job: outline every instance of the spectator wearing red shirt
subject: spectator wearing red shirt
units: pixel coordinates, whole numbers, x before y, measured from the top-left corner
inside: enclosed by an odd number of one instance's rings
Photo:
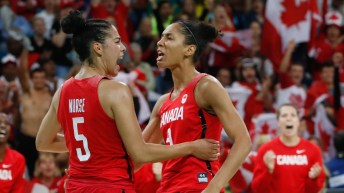
[[[315,110],[314,105],[316,101],[320,96],[324,95],[328,95],[327,99],[325,99],[324,104],[325,102],[327,116],[334,120],[335,115],[334,113],[333,102],[334,76],[334,67],[332,63],[331,62],[326,64],[322,67],[322,70],[320,76],[321,76],[321,80],[313,82],[309,89],[308,88],[305,104],[305,113],[304,115],[307,119],[307,127],[308,131],[312,136],[314,133],[314,124],[312,120],[311,119],[315,114]]]
[[[23,193],[25,185],[24,174],[26,164],[25,159],[20,153],[12,149],[7,145],[7,141],[9,137],[11,129],[11,125],[7,115],[3,113],[0,113],[0,174],[1,172],[0,179],[0,193]]]
[[[246,58],[240,61],[241,69],[241,81],[238,82],[240,85],[249,89],[252,91],[245,104],[244,110],[245,114],[244,121],[247,127],[247,128],[251,129],[252,119],[255,115],[262,113],[264,111],[264,107],[271,103],[271,97],[269,91],[270,83],[269,79],[265,79],[262,84],[258,81],[256,68],[257,66],[256,62],[248,58]]]
[[[36,177],[31,180],[32,182],[41,184],[47,187],[51,191],[57,191],[58,187],[58,183],[60,179],[60,172],[56,165],[54,155],[50,153],[40,153],[38,160],[36,161],[34,175]]]
[[[324,62],[331,61],[333,54],[337,51],[344,52],[344,45],[342,37],[342,29],[343,17],[341,13],[335,11],[331,11],[326,14],[325,19],[325,34],[311,44],[310,48],[311,48],[309,53],[310,57],[315,59],[315,63],[311,67],[314,80],[320,80],[320,74],[321,68]]]
[[[130,1],[128,0],[121,0],[117,2],[116,0],[91,0],[91,16],[92,18],[103,19],[107,19],[112,22],[113,22],[117,29],[119,34],[121,34],[121,39],[124,44],[128,47],[130,40],[128,35],[127,26],[127,21]]]
[[[287,193],[291,191],[294,193],[318,193],[324,186],[324,172],[322,166],[322,156],[319,147],[308,141],[299,137],[298,133],[298,129],[300,125],[300,121],[296,108],[289,104],[287,104],[280,107],[277,113],[278,124],[280,129],[280,137],[277,138],[261,146],[258,151],[252,184],[252,190],[256,193]]]

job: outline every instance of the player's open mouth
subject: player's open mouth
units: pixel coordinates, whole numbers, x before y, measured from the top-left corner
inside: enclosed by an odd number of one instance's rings
[[[159,61],[161,61],[163,59],[164,55],[164,53],[158,50],[157,52],[158,56],[156,60]]]
[[[288,125],[287,124],[286,129],[293,129],[293,125]]]

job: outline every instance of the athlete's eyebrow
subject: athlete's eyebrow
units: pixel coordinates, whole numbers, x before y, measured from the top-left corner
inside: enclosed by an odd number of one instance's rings
[[[171,36],[173,34],[169,32],[166,33],[162,33],[162,36]]]

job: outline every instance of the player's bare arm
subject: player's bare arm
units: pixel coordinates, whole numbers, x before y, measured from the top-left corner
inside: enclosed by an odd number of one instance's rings
[[[245,125],[232,103],[230,98],[228,94],[221,85],[214,77],[209,76],[202,79],[197,86],[195,92],[196,101],[202,108],[207,109],[215,113],[221,121],[225,131],[230,138],[234,143],[229,154],[224,163],[213,179],[202,193],[210,193],[219,192],[228,182],[236,172],[245,160],[251,149],[252,144],[248,133]]]
[[[166,94],[162,96],[161,96],[156,103],[152,111],[149,122],[145,128],[143,132],[143,137],[145,141],[145,142],[154,143],[161,143],[163,139],[162,134],[160,130],[160,118],[158,114],[159,111],[162,105],[165,101],[169,95],[170,94]]]
[[[38,151],[42,151],[58,153],[68,152],[68,149],[64,140],[61,140],[61,137],[58,137],[58,131],[59,133],[61,127],[57,119],[57,109],[59,102],[61,88],[59,88],[53,97],[52,102],[49,109],[47,113],[43,119],[38,132],[36,139],[36,147]]]
[[[126,148],[133,161],[137,163],[162,161],[178,157],[198,153],[194,156],[203,156],[203,159],[208,159],[213,160],[217,159],[217,155],[218,143],[213,140],[199,140],[196,142],[190,142],[171,146],[167,146],[156,144],[145,143],[142,136],[141,130],[137,121],[137,118],[134,111],[134,106],[131,93],[128,87],[121,83],[114,81],[101,81],[99,88],[99,96],[102,106],[107,114],[115,120],[118,127],[119,134],[120,134]]]

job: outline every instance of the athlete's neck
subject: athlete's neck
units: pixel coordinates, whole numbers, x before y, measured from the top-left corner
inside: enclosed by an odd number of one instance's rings
[[[75,77],[76,79],[80,79],[87,78],[97,75],[105,75],[105,71],[104,73],[103,71],[99,69],[94,67],[90,67],[90,66],[84,64],[84,66],[82,66],[80,70]]]
[[[179,90],[183,90],[192,80],[192,79],[200,73],[193,67],[194,68],[176,68],[171,70],[172,73],[173,83],[174,90],[178,91]]]
[[[282,135],[280,138],[280,139],[284,145],[289,146],[289,147],[296,146],[300,141],[300,137],[298,136],[286,136]]]
[[[7,145],[6,143],[4,144],[0,144],[0,161],[1,163],[4,159],[5,154]]]

